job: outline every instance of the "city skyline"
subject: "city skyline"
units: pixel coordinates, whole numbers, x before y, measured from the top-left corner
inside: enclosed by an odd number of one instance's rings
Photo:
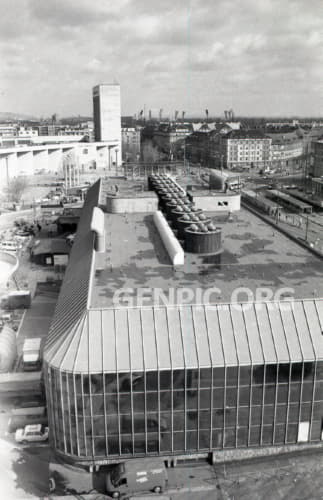
[[[165,0],[161,5],[143,0],[120,0],[115,6],[103,0],[91,5],[83,0],[57,1],[23,0],[14,4],[3,0],[0,46],[0,52],[3,63],[0,79],[0,111],[32,114],[38,116],[56,113],[62,116],[72,114],[92,114],[92,87],[98,83],[119,83],[121,87],[122,115],[132,115],[143,109],[152,110],[155,117],[161,107],[165,116],[172,115],[175,110],[186,110],[186,116],[202,115],[207,107],[211,116],[221,116],[225,109],[233,108],[236,115],[257,116],[323,116],[323,86],[321,76],[321,67],[323,60],[323,33],[321,25],[323,6],[320,0],[288,0],[282,3],[275,0],[251,0],[229,2],[205,0],[173,1]]]

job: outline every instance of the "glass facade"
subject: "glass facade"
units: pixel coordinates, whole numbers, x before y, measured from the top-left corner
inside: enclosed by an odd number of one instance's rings
[[[46,380],[50,425],[56,450],[79,459],[93,459],[101,460],[108,457],[155,455],[175,455],[229,448],[291,444],[304,440],[313,442],[321,440],[323,412],[323,361],[302,363],[202,368],[194,370],[156,371],[124,373],[87,374],[67,373],[48,367]],[[308,436],[300,438],[300,428],[302,423],[308,424]]]

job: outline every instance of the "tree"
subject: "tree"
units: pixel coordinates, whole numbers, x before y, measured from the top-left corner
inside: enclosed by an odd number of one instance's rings
[[[6,189],[5,187],[5,192],[7,196],[8,201],[10,201],[14,203],[19,203],[21,200],[23,193],[26,191],[28,184],[27,180],[23,177],[18,177],[11,180],[10,180],[8,185]]]

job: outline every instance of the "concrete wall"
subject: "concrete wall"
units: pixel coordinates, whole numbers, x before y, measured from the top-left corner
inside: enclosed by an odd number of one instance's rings
[[[232,195],[219,194],[213,195],[197,195],[193,194],[193,201],[195,204],[196,208],[201,209],[205,211],[217,211],[221,212],[226,211],[230,211],[234,212],[240,210],[240,194]]]
[[[108,213],[140,213],[155,212],[158,208],[158,199],[156,195],[144,197],[125,197],[109,196],[109,194],[106,198],[106,208]]]

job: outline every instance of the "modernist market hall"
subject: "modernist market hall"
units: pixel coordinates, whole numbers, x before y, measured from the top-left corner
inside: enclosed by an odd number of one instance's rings
[[[100,179],[89,189],[44,352],[44,370],[49,417],[51,446],[55,453],[66,461],[93,466],[133,457],[155,456],[176,457],[197,453],[206,454],[216,450],[316,442],[322,440],[323,397],[323,300],[297,298],[293,301],[196,304],[156,304],[152,302],[142,306],[111,302],[109,292],[110,287],[122,287],[130,280],[131,286],[141,286],[140,277],[143,272],[149,273],[150,283],[159,283],[153,269],[144,269],[144,250],[137,253],[131,242],[137,236],[139,246],[142,239],[140,234],[150,222],[150,214],[122,215],[107,214],[99,208],[102,187]],[[126,236],[117,256],[122,262],[122,252],[134,252],[129,275],[111,257],[115,238],[123,237],[122,229]],[[120,236],[113,233],[114,226],[120,227]],[[171,279],[172,270],[167,269],[167,278]]]

